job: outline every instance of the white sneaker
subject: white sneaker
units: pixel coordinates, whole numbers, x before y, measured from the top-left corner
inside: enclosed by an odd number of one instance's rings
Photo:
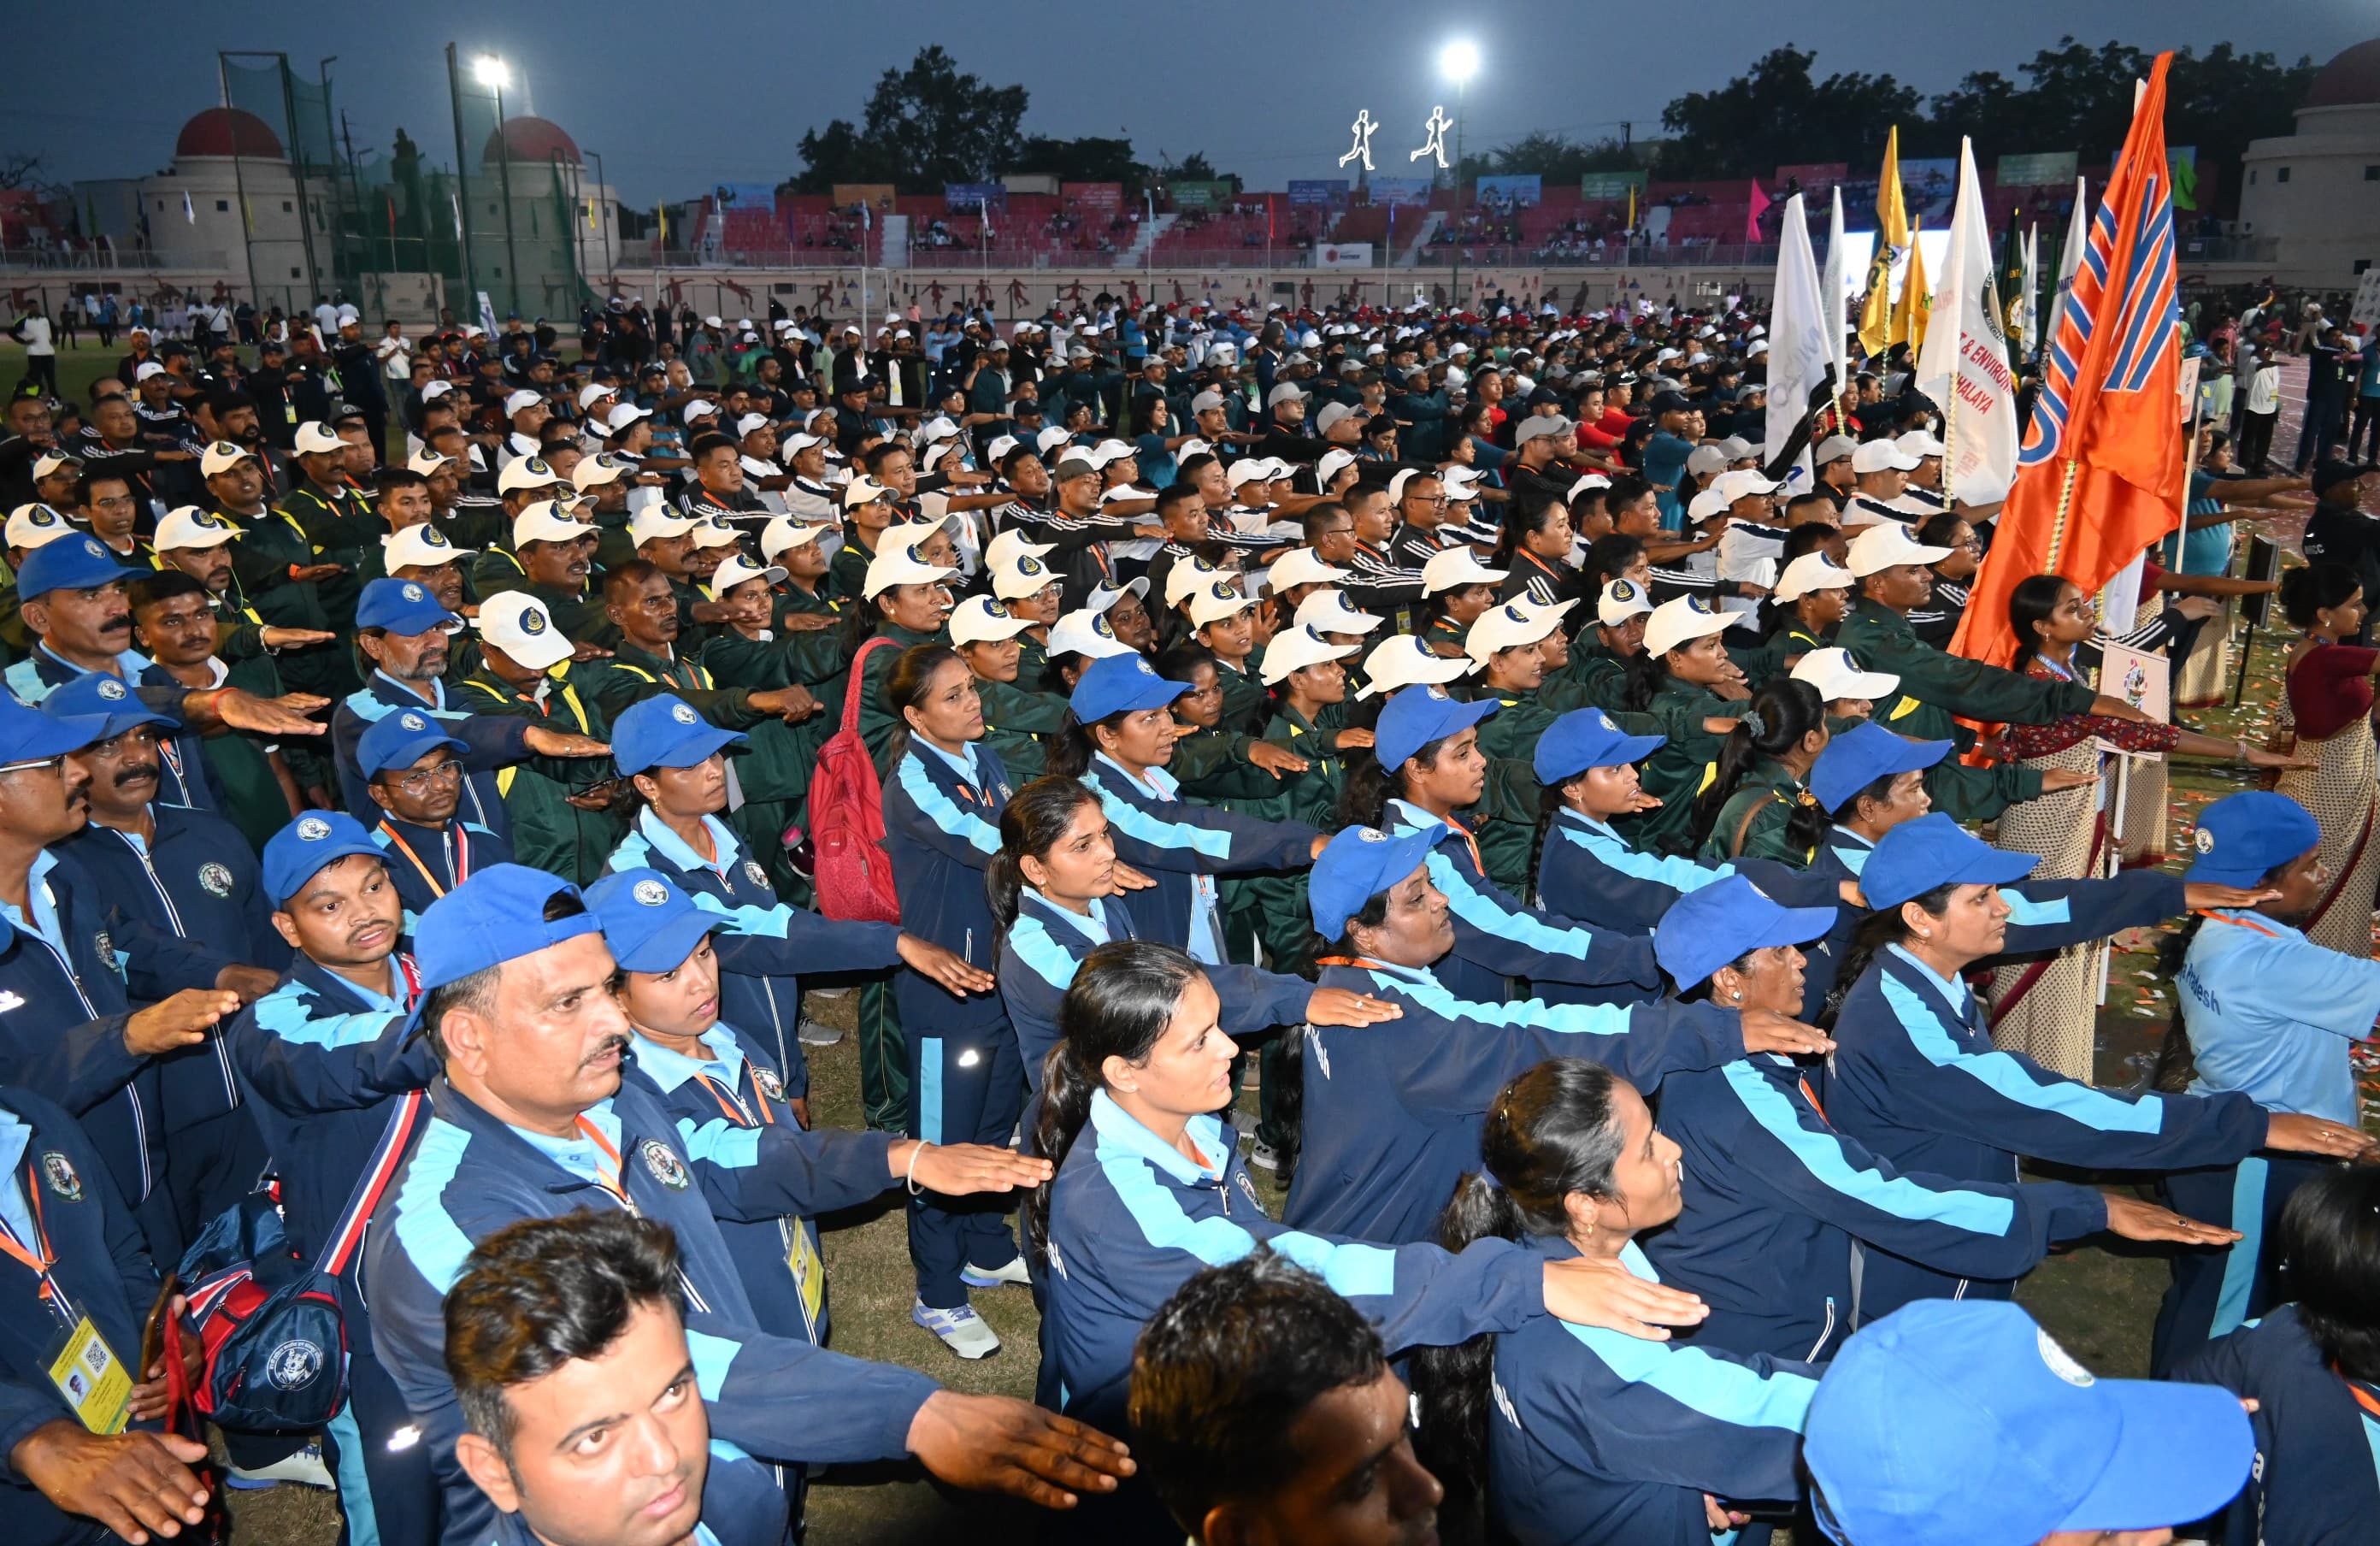
[[[962,1283],[972,1288],[988,1288],[1004,1285],[1030,1286],[1031,1280],[1025,1260],[1020,1255],[1000,1268],[985,1269],[970,1264],[963,1266],[961,1273]]]
[[[953,1353],[964,1359],[979,1360],[999,1353],[1002,1345],[997,1335],[971,1307],[964,1305],[952,1309],[928,1309],[921,1300],[914,1300],[912,1317],[914,1323],[933,1333]]]
[[[1247,1159],[1249,1165],[1270,1172],[1278,1172],[1280,1165],[1280,1156],[1273,1146],[1259,1138],[1253,1141]]]
[[[830,1047],[839,1044],[846,1034],[842,1030],[805,1016],[800,1022],[797,1030],[798,1041],[805,1046]]]
[[[237,1490],[259,1490],[285,1482],[332,1490],[335,1484],[326,1466],[319,1438],[273,1464],[253,1469],[227,1467],[226,1484]]]

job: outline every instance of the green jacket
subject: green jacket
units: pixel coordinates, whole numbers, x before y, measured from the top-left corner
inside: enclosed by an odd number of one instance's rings
[[[1645,789],[1665,802],[1658,809],[1615,822],[1615,829],[1639,848],[1680,856],[1692,849],[1693,801],[1715,776],[1721,740],[1703,727],[1705,718],[1738,718],[1749,708],[1749,700],[1725,700],[1701,687],[1672,679],[1656,692],[1646,711],[1668,740],[1645,761],[1640,773]]]
[[[870,753],[882,766],[885,750],[900,721],[885,704],[882,690],[902,654],[911,648],[927,644],[948,645],[947,630],[927,635],[884,621],[870,637],[892,639],[894,648],[869,651],[863,666],[858,726]]]
[[[1806,796],[1805,786],[1776,760],[1762,758],[1748,771],[1740,785],[1720,809],[1697,856],[1706,861],[1721,863],[1741,857],[1772,859],[1798,868],[1807,868],[1814,850],[1788,844],[1785,831],[1795,808]]]
[[[1598,646],[1573,644],[1567,663],[1547,675],[1539,689],[1539,696],[1560,712],[1581,707],[1597,707],[1609,712],[1623,710],[1626,676],[1625,662]]]
[[[1062,729],[1068,712],[1066,700],[1020,684],[1026,680],[1021,671],[1016,684],[978,679],[977,685],[986,724],[985,743],[996,753],[1017,785],[1044,775],[1050,744]]]
[[[1508,792],[1500,802],[1485,799],[1473,810],[1472,828],[1483,865],[1490,878],[1512,896],[1529,895],[1537,833],[1537,802],[1521,797],[1522,789],[1536,790],[1533,758],[1540,736],[1560,715],[1544,699],[1542,690],[1483,689],[1483,696],[1492,696],[1500,707],[1478,724],[1478,744]]]
[[[1925,772],[1924,782],[1934,809],[1945,812],[1962,824],[1993,821],[2010,805],[2040,797],[2044,772],[2009,761],[1984,767],[1972,766],[1950,754]],[[1837,736],[1864,722],[1857,717],[1829,715],[1829,732]]]
[[[1249,669],[1243,670],[1217,658],[1216,669],[1222,698],[1220,726],[1229,730],[1251,730],[1269,719],[1274,697],[1255,673],[1261,657],[1259,652],[1249,657]]]
[[[1958,739],[1961,745],[1973,744],[1973,734],[1960,730],[1957,718],[1998,723],[2047,724],[2068,714],[2088,712],[2096,695],[2087,684],[2042,679],[1953,655],[1919,641],[1904,615],[1863,597],[1839,628],[1836,639],[1864,669],[1898,675],[1901,688],[1890,702],[1875,704],[1876,721],[1902,735],[1921,739]]]
[[[534,756],[499,771],[495,779],[512,827],[512,843],[517,861],[555,873],[582,886],[601,876],[612,853],[629,828],[625,799],[597,812],[570,805],[567,796],[616,775],[609,758],[561,759]],[[609,740],[610,727],[600,708],[578,690],[570,675],[580,668],[565,663],[551,671],[538,696],[525,695],[483,667],[456,684],[455,701],[475,713],[529,719],[558,730]]]
[[[310,548],[307,563],[339,565],[346,573],[317,583],[323,608],[330,616],[343,624],[351,624],[361,586],[359,569],[366,556],[378,550],[386,524],[359,492],[349,485],[328,491],[307,481],[284,498],[275,512],[298,525]]]

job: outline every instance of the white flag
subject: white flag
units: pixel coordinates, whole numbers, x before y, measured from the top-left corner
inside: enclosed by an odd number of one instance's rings
[[[1764,444],[1772,450],[1786,442],[1807,409],[1809,395],[1819,383],[1834,354],[1826,335],[1828,324],[1801,192],[1787,201],[1782,222],[1768,337],[1767,375],[1768,389]],[[1787,474],[1788,494],[1809,492],[1812,476],[1808,447]]]
[[[1841,193],[1839,186],[1833,189],[1828,254],[1820,277],[1821,312],[1829,347],[1829,357],[1836,366],[1838,389],[1849,379],[1847,335],[1848,323],[1846,287],[1849,281]]]
[[[2056,330],[2056,323],[2070,292],[2082,255],[2088,244],[2087,178],[2078,176],[2071,220],[2061,254],[2056,294],[2052,299],[2043,333],[2044,338]]]
[[[2023,357],[2029,359],[2038,347],[2041,335],[2038,227],[2036,224],[2028,225],[2022,247],[2021,274],[2022,335],[2020,340]]]
[[[463,214],[460,207],[458,195],[450,192],[455,237],[459,243],[464,237],[465,232]]]
[[[1934,281],[1935,301],[1912,384],[1941,409],[1946,420],[1944,488],[1959,501],[1976,505],[2004,498],[2017,470],[2016,382],[2009,365],[1986,214],[1969,142],[1962,140],[1960,186],[1942,272]]]
[[[190,195],[186,189],[182,195],[182,201],[184,204],[186,223],[195,225],[195,213]]]

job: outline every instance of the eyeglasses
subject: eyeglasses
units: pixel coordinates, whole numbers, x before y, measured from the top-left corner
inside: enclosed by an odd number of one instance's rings
[[[414,772],[393,781],[395,786],[410,797],[419,798],[434,787],[448,785],[459,785],[464,770],[459,762],[451,761],[435,768]]]
[[[63,754],[44,759],[12,762],[0,765],[0,774],[24,771],[62,768],[65,760]]]

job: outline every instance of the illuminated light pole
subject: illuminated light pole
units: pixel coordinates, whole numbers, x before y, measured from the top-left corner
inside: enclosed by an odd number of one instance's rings
[[[1456,214],[1460,216],[1462,189],[1464,99],[1467,81],[1477,72],[1482,59],[1476,44],[1466,39],[1458,39],[1444,45],[1439,60],[1440,72],[1455,85],[1457,97],[1456,133],[1453,187],[1456,197]],[[1458,239],[1454,244],[1451,291],[1456,310],[1463,310],[1460,285],[1461,262],[1463,244]]]

